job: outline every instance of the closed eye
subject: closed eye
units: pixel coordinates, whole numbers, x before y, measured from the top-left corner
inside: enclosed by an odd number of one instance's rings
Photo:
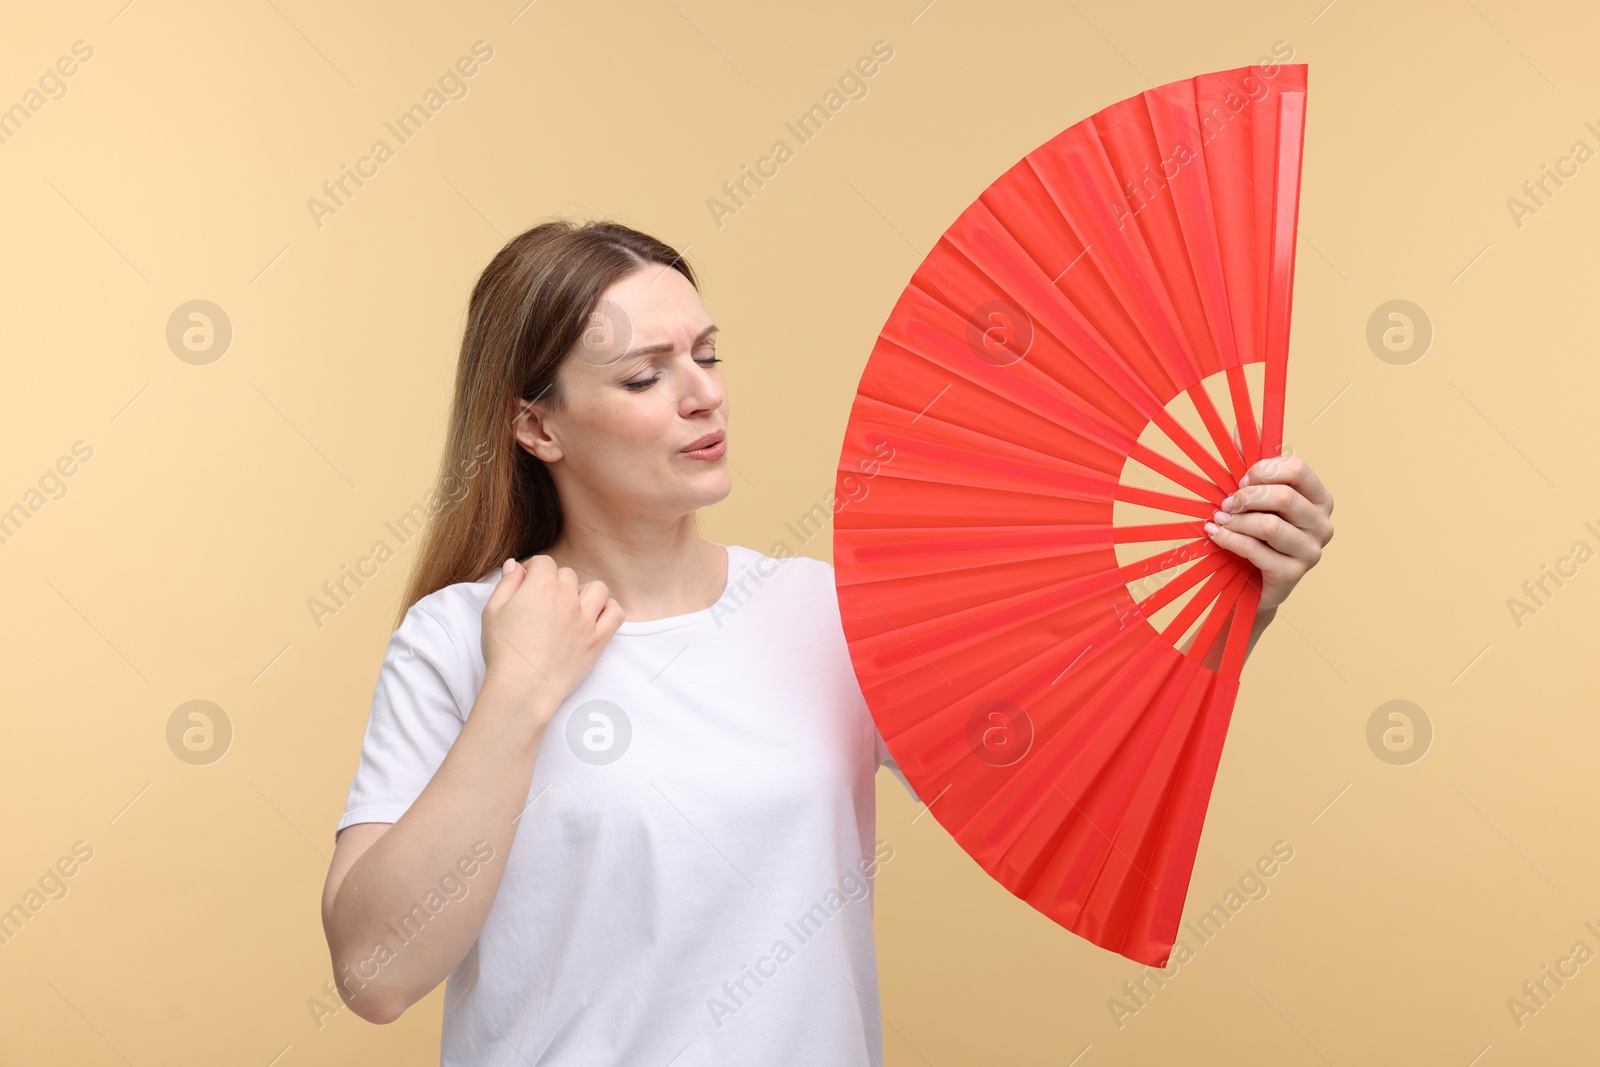
[[[656,375],[646,379],[631,381],[624,383],[624,387],[631,391],[639,392],[658,381],[660,376]],[[719,357],[713,356],[708,358],[697,359],[694,361],[703,366],[708,366],[722,362]]]

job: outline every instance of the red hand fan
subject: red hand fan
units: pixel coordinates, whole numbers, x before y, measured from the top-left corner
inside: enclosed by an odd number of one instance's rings
[[[970,856],[1010,891],[1072,932],[1136,961],[1165,967],[1174,942],[1260,596],[1260,571],[1212,542],[1201,527],[1254,461],[1280,454],[1306,90],[1306,65],[1240,68],[1169,83],[1109,107],[1042,144],[993,182],[943,234],[898,299],[872,351],[851,410],[836,479],[835,572],[841,615],[858,681],[889,751],[930,811]]]

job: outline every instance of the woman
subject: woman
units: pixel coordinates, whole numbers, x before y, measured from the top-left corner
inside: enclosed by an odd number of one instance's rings
[[[513,239],[482,272],[471,297],[448,436],[444,508],[434,516],[384,662],[323,897],[323,918],[341,996],[361,1018],[387,1023],[445,980],[442,1064],[881,1064],[870,880],[893,849],[875,845],[874,772],[888,759],[848,660],[830,566],[802,556],[782,559],[700,538],[694,513],[729,495],[728,404],[711,323],[689,266],[668,245],[619,224],[547,222]],[[1256,635],[1331,537],[1331,498],[1300,460],[1263,462],[1213,536],[1261,567],[1266,578]]]

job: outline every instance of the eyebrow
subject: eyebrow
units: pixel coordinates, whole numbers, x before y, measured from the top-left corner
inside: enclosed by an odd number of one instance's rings
[[[655,344],[635,349],[624,354],[618,361],[673,351],[673,342],[660,342]],[[696,344],[706,339],[713,334],[718,332],[719,327],[713,323],[702,330],[694,339]]]

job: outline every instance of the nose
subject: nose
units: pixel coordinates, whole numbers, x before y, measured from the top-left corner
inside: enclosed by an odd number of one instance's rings
[[[704,366],[689,357],[688,362],[692,369],[682,380],[685,384],[679,400],[680,416],[690,418],[702,413],[715,410],[721,406],[725,397],[725,388],[718,375],[711,368],[718,365]]]

